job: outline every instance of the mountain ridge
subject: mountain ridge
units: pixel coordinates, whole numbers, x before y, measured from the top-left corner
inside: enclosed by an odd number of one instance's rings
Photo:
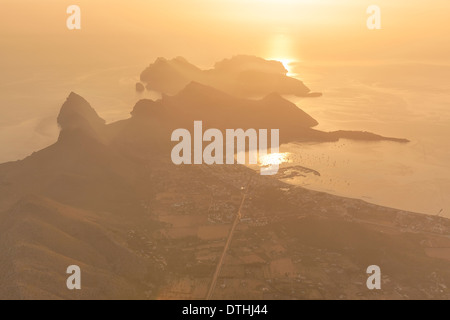
[[[259,96],[263,96],[275,91],[281,94],[291,94],[304,97],[316,97],[321,95],[317,93],[311,93],[311,91],[302,81],[288,76],[288,72],[280,61],[266,60],[255,56],[243,55],[238,55],[229,59],[225,59],[216,63],[213,69],[203,70],[188,62],[185,58],[179,57],[169,60],[161,57],[156,59],[154,63],[150,64],[140,75],[140,81],[145,84],[147,90],[152,90],[160,92],[163,94],[173,95],[179,92],[190,83],[194,81],[220,90],[239,97]]]
[[[365,234],[364,248],[377,253],[387,240],[381,242],[378,227],[385,232],[401,232],[388,241],[394,255],[386,257],[389,268],[385,271],[396,286],[401,285],[414,296],[423,297],[422,293],[393,266],[407,266],[416,274],[427,295],[433,295],[434,282],[421,271],[434,269],[444,279],[450,279],[448,264],[420,250],[420,241],[424,237],[441,244],[450,232],[450,220],[415,214],[368,204],[362,201],[343,198],[287,185],[273,178],[263,177],[243,166],[176,166],[171,162],[168,143],[172,127],[187,125],[207,109],[205,122],[220,128],[248,122],[258,128],[267,124],[257,117],[268,117],[285,125],[293,135],[311,137],[315,134],[323,141],[339,138],[311,129],[317,122],[278,94],[271,94],[259,100],[236,98],[195,82],[183,93],[158,100],[140,100],[134,107],[131,118],[106,125],[87,101],[72,93],[62,113],[61,137],[54,144],[20,161],[0,165],[0,191],[4,196],[0,202],[0,299],[139,299],[184,298],[203,299],[228,229],[230,216],[234,216],[242,198],[242,187],[252,178],[251,194],[241,210],[249,222],[241,222],[239,228],[240,236],[232,246],[229,258],[237,272],[230,272],[231,265],[226,264],[223,270],[234,277],[253,269],[255,288],[241,289],[239,297],[266,298],[289,298],[291,293],[278,286],[280,256],[292,265],[299,250],[306,261],[310,255],[328,262],[341,264],[351,278],[326,281],[326,290],[320,293],[325,298],[340,297],[339,287],[350,282],[361,281],[358,270],[364,275],[365,257],[353,257],[352,252],[332,244],[341,243],[351,247],[352,241],[339,242],[339,232],[349,232],[348,240]],[[72,293],[65,288],[66,268],[74,263],[82,268],[82,291]],[[336,232],[327,231],[327,236],[318,241],[314,234],[330,230],[330,226],[339,226]],[[220,298],[238,297],[225,289],[214,293]],[[379,297],[395,297],[395,290],[387,283],[387,291]],[[328,260],[327,250],[336,251],[340,261]],[[314,297],[317,293],[304,287],[302,298]],[[283,254],[273,252],[273,241],[282,247]],[[348,297],[357,297],[358,289],[348,288]],[[222,118],[231,106],[234,113],[231,118]],[[187,280],[192,291],[179,291]],[[305,231],[301,236],[295,236],[296,226]],[[266,295],[263,287],[280,295]],[[319,268],[320,277],[328,277],[328,273]],[[284,240],[283,228],[292,236]],[[258,259],[244,259],[249,252]],[[359,246],[354,244],[355,253],[362,254]],[[406,250],[406,261],[398,253]],[[263,261],[249,266],[247,261]],[[404,235],[400,230],[412,230]]]

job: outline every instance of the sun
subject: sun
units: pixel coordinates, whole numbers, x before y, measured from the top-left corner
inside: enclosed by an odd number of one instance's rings
[[[268,42],[268,48],[267,52],[268,60],[273,60],[281,62],[286,70],[288,76],[294,76],[292,68],[292,64],[298,60],[292,58],[294,50],[293,47],[293,42],[292,38],[288,35],[283,33],[279,33],[274,35]]]

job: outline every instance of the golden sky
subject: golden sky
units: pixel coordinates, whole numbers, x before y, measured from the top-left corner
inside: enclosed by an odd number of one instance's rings
[[[450,26],[449,20],[450,0],[394,0],[163,0],[39,0],[1,0],[0,5],[0,57],[6,60],[34,63],[67,63],[67,58],[89,60],[93,63],[113,60],[165,56],[170,57],[182,55],[199,64],[207,64],[224,57],[240,53],[253,54],[269,58],[292,59],[307,61],[368,61],[377,60],[446,62],[450,54]],[[65,28],[66,8],[73,3],[79,5],[82,13],[82,31],[70,31]],[[380,6],[382,14],[382,30],[368,30],[366,26],[366,8],[373,4]]]

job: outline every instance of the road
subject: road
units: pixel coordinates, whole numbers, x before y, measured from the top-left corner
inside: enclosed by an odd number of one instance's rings
[[[245,202],[246,198],[248,194],[249,188],[252,178],[250,178],[248,182],[237,213],[232,226],[229,233],[223,252],[219,261],[216,268],[211,284],[206,297],[206,300],[211,300],[216,286],[217,282],[219,276],[226,256],[231,243],[236,228],[240,221],[242,217],[241,211]]]

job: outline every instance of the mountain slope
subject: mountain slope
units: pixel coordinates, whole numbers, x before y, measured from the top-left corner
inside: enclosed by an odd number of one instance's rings
[[[217,90],[193,83],[176,96],[156,101],[142,100],[134,107],[133,118],[106,125],[84,100],[72,94],[65,105],[60,137],[55,144],[20,161],[0,165],[0,275],[0,298],[5,299],[150,299],[201,299],[205,297],[220,256],[248,185],[248,194],[241,208],[242,218],[239,222],[213,296],[219,299],[298,299],[415,298],[450,298],[450,271],[447,249],[450,245],[450,222],[446,219],[415,214],[368,204],[362,201],[342,198],[287,185],[271,177],[263,177],[244,166],[176,166],[172,164],[166,136],[174,125],[188,125],[201,114],[207,114],[211,126],[240,125],[243,118],[255,127],[266,125],[256,112],[269,116],[294,132],[318,132],[319,137],[331,135],[310,129],[316,123],[307,115],[275,93],[259,101],[234,98]],[[365,287],[366,269],[368,264],[379,264],[383,271],[383,292],[371,292]],[[82,291],[70,291],[65,287],[67,266],[80,265],[82,272]],[[239,115],[223,118],[228,107]],[[271,111],[277,106],[279,113],[294,119],[284,119]]]

